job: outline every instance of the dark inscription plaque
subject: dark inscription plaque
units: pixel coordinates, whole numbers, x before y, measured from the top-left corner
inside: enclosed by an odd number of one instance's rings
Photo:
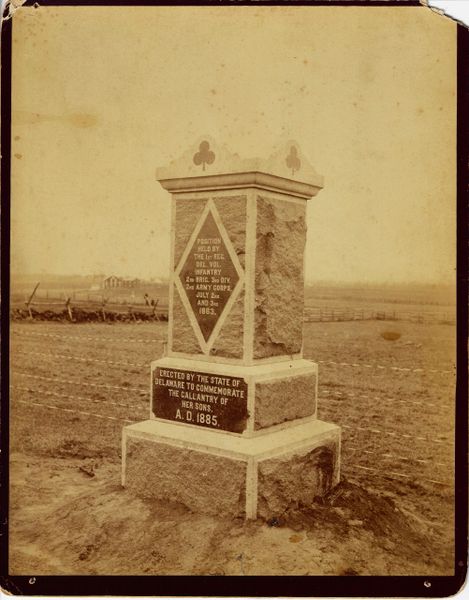
[[[209,212],[179,274],[180,279],[205,340],[208,340],[239,279],[238,274],[220,233],[217,225],[211,212]]]
[[[153,413],[157,417],[173,421],[237,433],[241,433],[245,430],[248,415],[247,408],[247,394],[248,386],[244,379],[240,378],[193,371],[186,371],[168,368],[157,367],[153,372]]]

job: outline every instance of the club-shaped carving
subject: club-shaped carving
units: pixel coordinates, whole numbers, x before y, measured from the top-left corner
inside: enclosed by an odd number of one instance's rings
[[[295,146],[291,146],[290,150],[290,154],[286,157],[286,163],[288,168],[291,168],[292,172],[292,176],[294,175],[295,171],[299,170],[301,166],[301,162],[298,156],[298,152],[296,147]]]
[[[209,142],[205,141],[202,141],[199,146],[199,151],[194,155],[193,159],[194,165],[198,166],[202,164],[204,172],[206,163],[209,165],[213,163],[215,159],[215,153],[210,150]]]

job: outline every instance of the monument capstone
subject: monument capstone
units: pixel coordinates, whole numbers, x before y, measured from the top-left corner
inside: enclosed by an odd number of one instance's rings
[[[239,158],[206,137],[168,167],[157,169],[157,180],[172,196],[171,271],[169,297],[168,341],[165,356],[151,363],[150,419],[123,428],[122,484],[142,496],[180,502],[194,510],[210,514],[270,518],[293,504],[308,503],[325,494],[339,481],[340,455],[340,427],[317,419],[318,364],[303,359],[304,257],[307,203],[324,185],[295,142],[288,142],[267,160]]]

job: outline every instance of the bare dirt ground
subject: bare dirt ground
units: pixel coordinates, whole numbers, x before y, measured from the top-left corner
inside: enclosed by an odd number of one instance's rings
[[[453,540],[454,390],[455,333],[453,325],[367,322],[305,324],[305,357],[319,362],[319,418],[342,425],[342,483],[321,503],[291,509],[267,522],[220,519],[194,514],[181,505],[141,500],[120,487],[120,440],[123,425],[148,418],[149,362],[161,356],[167,323],[105,324],[13,323],[11,341],[10,573],[19,575],[64,574],[137,574],[316,575],[440,575],[452,573]]]

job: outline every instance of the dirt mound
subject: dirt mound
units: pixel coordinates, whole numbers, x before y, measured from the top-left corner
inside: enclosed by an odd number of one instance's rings
[[[313,533],[326,528],[339,540],[352,535],[358,531],[367,532],[373,536],[377,545],[386,551],[398,551],[402,556],[414,560],[419,557],[426,560],[430,565],[433,561],[433,554],[430,550],[434,543],[430,538],[433,526],[413,514],[400,510],[390,496],[369,491],[344,479],[324,498],[317,498],[313,505],[292,507],[284,513],[268,521],[268,526],[287,527],[296,531],[305,531]]]

